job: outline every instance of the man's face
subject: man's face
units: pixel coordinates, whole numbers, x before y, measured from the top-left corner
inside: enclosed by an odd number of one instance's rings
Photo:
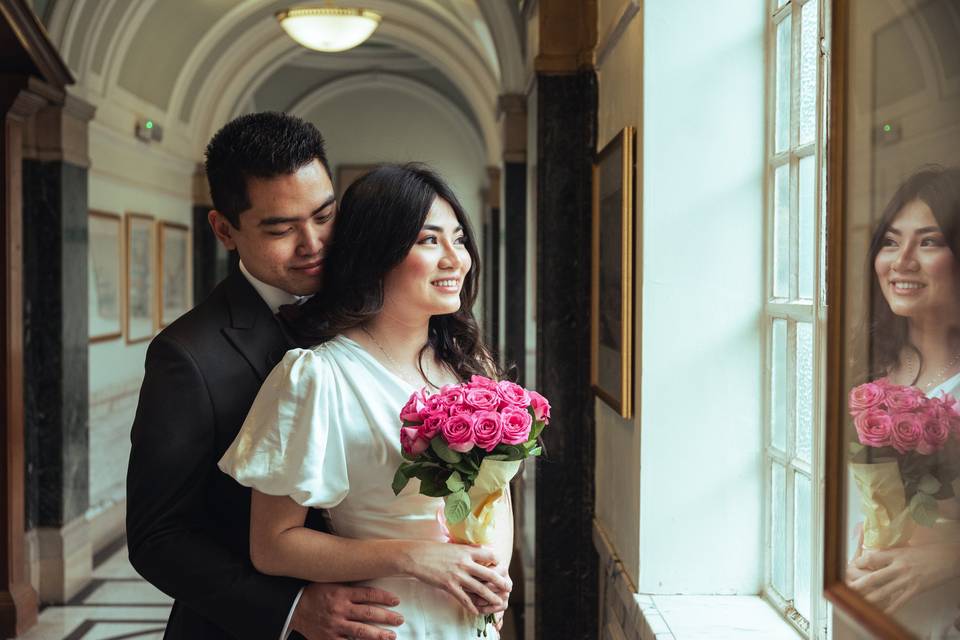
[[[245,267],[258,280],[295,295],[308,295],[316,293],[321,288],[324,257],[331,238],[336,205],[332,183],[322,164],[316,159],[291,174],[268,178],[251,178],[246,182],[251,207],[239,214],[239,228],[234,227],[218,210],[211,211],[208,218],[215,234],[228,250],[236,249]]]

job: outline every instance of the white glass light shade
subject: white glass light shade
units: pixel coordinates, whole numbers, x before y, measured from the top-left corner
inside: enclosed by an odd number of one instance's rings
[[[282,27],[290,37],[303,46],[314,50],[326,52],[338,52],[347,50],[357,46],[367,40],[380,24],[381,16],[374,12],[362,9],[355,9],[327,7],[323,8],[294,8],[279,12],[276,16]]]

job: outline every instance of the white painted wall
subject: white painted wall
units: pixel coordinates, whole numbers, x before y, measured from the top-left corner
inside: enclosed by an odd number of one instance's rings
[[[707,3],[697,0],[654,0],[644,3],[642,178],[642,234],[643,296],[640,428],[640,592],[653,593],[757,594],[762,584],[762,345],[761,316],[763,297],[764,38],[765,2]]]

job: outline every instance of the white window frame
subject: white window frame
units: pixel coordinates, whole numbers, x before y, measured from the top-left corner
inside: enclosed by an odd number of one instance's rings
[[[829,63],[827,43],[829,39],[829,0],[818,0],[820,52],[818,58],[816,112],[817,129],[812,142],[799,146],[800,63],[801,9],[812,0],[787,0],[781,8],[777,0],[767,0],[767,87],[765,173],[765,213],[766,217],[764,335],[764,537],[765,541],[763,595],[802,635],[813,640],[824,640],[829,637],[829,608],[822,596],[823,559],[823,467],[825,410],[824,399],[826,328],[825,255],[825,211],[826,113]],[[794,457],[796,414],[796,322],[812,323],[813,329],[813,378],[811,459],[809,463]],[[794,512],[795,478],[798,473],[809,477],[811,489],[810,529],[811,533],[810,618],[805,618],[794,608]],[[815,156],[815,192],[814,287],[812,300],[800,300],[798,295],[799,171],[800,158]],[[790,235],[789,298],[774,298],[775,215],[776,199],[774,183],[776,168],[789,163]],[[786,150],[775,154],[776,117],[777,25],[783,20],[791,20],[791,88],[789,138]],[[772,395],[773,351],[773,322],[776,318],[787,320],[786,386],[786,452],[772,445],[773,408]],[[773,460],[780,462],[786,470],[785,485],[786,583],[791,594],[780,594],[773,586],[772,496],[773,484],[771,469]]]

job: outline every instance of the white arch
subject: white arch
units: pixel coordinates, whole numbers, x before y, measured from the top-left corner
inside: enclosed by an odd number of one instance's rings
[[[475,153],[475,160],[478,166],[484,166],[486,157],[485,145],[475,127],[461,110],[446,96],[432,87],[414,79],[401,76],[384,74],[374,71],[369,71],[350,75],[333,80],[318,86],[290,106],[288,112],[304,118],[316,109],[354,91],[369,89],[383,89],[397,91],[421,100],[426,96],[431,104],[439,109],[451,122],[455,130],[462,133],[464,145]]]
[[[501,93],[523,93],[526,88],[526,82],[519,20],[516,3],[499,0],[477,0],[478,7],[488,26],[496,48],[501,80]]]

